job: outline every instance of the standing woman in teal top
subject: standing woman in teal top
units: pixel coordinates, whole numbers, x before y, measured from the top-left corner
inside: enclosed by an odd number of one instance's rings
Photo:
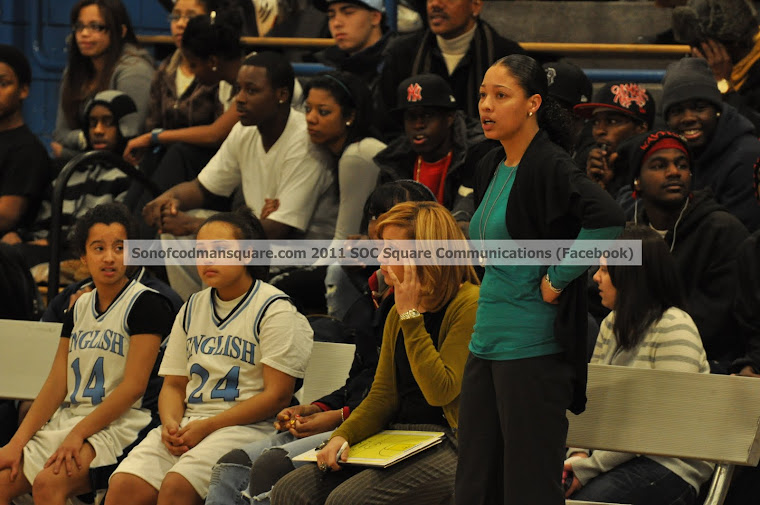
[[[506,504],[556,505],[565,504],[561,481],[567,425],[566,409],[581,413],[585,402],[586,348],[585,266],[559,265],[553,266],[487,265],[478,303],[477,316],[463,381],[459,427],[459,461],[456,480],[456,505]],[[501,141],[502,147],[486,155],[475,172],[475,196],[478,208],[470,223],[470,235],[475,242],[487,240],[532,240],[615,239],[624,226],[623,212],[611,198],[580,171],[562,147],[569,145],[569,119],[557,103],[547,98],[547,77],[540,65],[530,57],[513,54],[496,62],[485,74],[480,90],[479,110],[485,137]]]

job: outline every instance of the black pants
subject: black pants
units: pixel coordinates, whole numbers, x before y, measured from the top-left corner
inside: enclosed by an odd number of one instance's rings
[[[561,505],[565,503],[561,480],[568,424],[565,411],[572,399],[572,367],[558,355],[505,361],[484,360],[470,355],[465,368],[459,411],[459,455],[455,489],[455,501],[457,505]]]

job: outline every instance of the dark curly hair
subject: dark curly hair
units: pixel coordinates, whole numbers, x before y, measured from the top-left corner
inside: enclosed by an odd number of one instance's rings
[[[124,204],[117,202],[113,202],[96,206],[89,210],[81,219],[77,220],[72,232],[70,241],[73,249],[78,255],[83,256],[86,251],[86,245],[90,230],[96,224],[101,224],[109,225],[113,223],[121,224],[125,229],[127,233],[127,239],[135,239],[138,237],[137,228],[128,208]]]

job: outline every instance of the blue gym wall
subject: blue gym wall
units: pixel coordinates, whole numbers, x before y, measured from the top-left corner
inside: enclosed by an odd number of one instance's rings
[[[34,132],[40,136],[46,145],[50,143],[50,136],[54,128],[58,92],[61,74],[66,62],[66,37],[70,34],[69,19],[70,9],[77,0],[0,0],[0,43],[10,44],[22,49],[29,59],[32,68],[33,80],[30,95],[24,106],[24,113],[27,123]],[[137,33],[142,34],[168,34],[168,24],[166,20],[166,12],[157,0],[124,0]]]

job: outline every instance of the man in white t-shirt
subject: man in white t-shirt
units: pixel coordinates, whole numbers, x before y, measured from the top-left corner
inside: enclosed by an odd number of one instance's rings
[[[260,219],[269,239],[293,238],[329,239],[333,237],[337,207],[333,176],[328,167],[329,160],[311,144],[306,131],[306,123],[303,114],[290,108],[294,82],[293,69],[287,60],[274,53],[261,52],[245,59],[238,75],[239,92],[235,98],[235,106],[240,118],[217,153],[194,180],[176,185],[145,206],[143,215],[147,223],[175,236],[195,235],[204,219],[188,215],[185,211],[202,207],[209,195],[228,196],[240,185],[246,203]]]

